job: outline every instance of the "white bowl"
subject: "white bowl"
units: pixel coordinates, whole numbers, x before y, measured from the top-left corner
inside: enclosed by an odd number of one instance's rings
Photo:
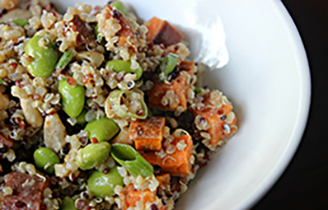
[[[281,174],[291,159],[301,139],[307,119],[310,102],[310,75],[306,55],[300,37],[292,20],[281,2],[276,0],[255,0],[251,1],[237,0],[132,0],[128,1],[142,19],[147,20],[154,16],[166,19],[183,31],[191,45],[191,59],[199,59],[215,67],[220,67],[229,60],[225,49],[220,16],[226,33],[226,44],[230,57],[229,63],[222,69],[207,72],[203,81],[211,87],[221,89],[233,102],[239,122],[240,130],[232,140],[218,153],[213,158],[209,165],[200,171],[187,192],[179,201],[176,209],[200,210],[216,210],[245,209],[249,208],[271,187]],[[62,9],[73,4],[74,0],[57,0]],[[106,4],[106,0],[96,0],[92,1],[84,0],[90,4]]]

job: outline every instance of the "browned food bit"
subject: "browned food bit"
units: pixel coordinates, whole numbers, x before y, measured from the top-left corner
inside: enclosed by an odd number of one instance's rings
[[[171,179],[171,177],[169,173],[164,173],[166,174],[157,175],[156,177],[157,181],[158,179],[159,185],[160,186],[165,188],[170,185]]]
[[[118,46],[132,49],[135,53],[138,51],[137,48],[137,41],[135,33],[133,30],[133,28],[129,21],[125,18],[123,14],[109,5],[108,5],[104,8],[108,10],[107,14],[109,18],[113,18],[117,20],[121,27],[122,28],[118,31],[116,35],[119,37],[117,42]],[[109,27],[108,29],[105,30],[109,30]]]
[[[162,147],[163,131],[165,123],[165,118],[161,117],[150,117],[144,120],[142,120],[132,121],[130,126],[129,133],[130,139],[132,139],[135,143],[135,148],[138,150],[161,150]]]
[[[50,186],[48,179],[43,179],[37,176],[32,176],[27,174],[16,172],[11,172],[8,176],[6,181],[5,186],[10,188],[13,190],[13,194],[4,196],[1,206],[1,209],[16,210],[40,210],[43,196],[43,192],[45,188]]]
[[[202,131],[208,133],[210,138],[208,143],[204,142],[206,146],[213,150],[216,146],[221,146],[234,135],[237,130],[237,120],[234,113],[232,111],[232,105],[227,101],[226,97],[221,95],[218,91],[212,91],[204,96],[203,102],[204,106],[200,107],[194,107],[193,111],[195,118],[195,124],[197,129]]]
[[[163,44],[165,47],[181,42],[183,38],[183,34],[166,21],[160,19],[156,17],[154,17],[147,22],[145,24],[148,29],[148,31],[146,35],[146,39],[148,42],[152,42],[151,41],[155,44]]]
[[[4,172],[3,171],[2,164],[0,162],[0,173]]]
[[[81,19],[79,15],[74,15],[73,19],[69,22],[71,23],[70,27],[71,27],[73,31],[78,32],[78,34],[76,38],[76,42],[77,46],[81,45],[82,44],[89,44],[93,42],[95,42],[96,38],[94,33],[94,29],[86,22]]]
[[[162,110],[175,111],[178,107],[182,107],[182,111],[187,110],[187,105],[188,91],[191,87],[190,81],[192,77],[192,72],[194,68],[195,63],[191,61],[182,61],[179,66],[180,71],[175,79],[172,80],[170,84],[163,82],[159,82],[158,79],[155,79],[153,88],[148,91],[149,99],[149,104],[150,108]]]
[[[190,74],[192,74],[195,67],[195,62],[193,61],[182,61],[179,65],[180,72],[181,71],[185,71],[189,73]]]
[[[12,139],[4,137],[1,133],[0,135],[0,144],[2,144],[7,147],[9,147],[9,148],[13,146],[13,142],[14,143]]]
[[[189,175],[191,171],[191,160],[193,144],[191,137],[188,133],[180,137],[176,137],[173,141],[166,145],[164,141],[163,150],[164,151],[158,152],[153,151],[149,152],[142,152],[140,153],[150,164],[160,166],[162,172],[166,172],[172,174],[170,175],[176,176]]]

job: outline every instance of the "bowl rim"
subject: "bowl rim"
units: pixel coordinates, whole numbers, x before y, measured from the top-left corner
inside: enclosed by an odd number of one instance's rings
[[[300,144],[307,125],[311,103],[311,79],[309,63],[305,48],[300,34],[292,18],[287,9],[281,1],[271,0],[269,2],[271,5],[273,10],[276,10],[277,15],[282,19],[281,23],[284,24],[294,50],[294,56],[298,66],[300,82],[300,96],[297,120],[292,132],[292,134],[287,146],[285,147],[282,155],[271,170],[271,171],[258,187],[253,189],[252,193],[237,205],[235,209],[250,209],[269,191],[282,175],[292,160]]]

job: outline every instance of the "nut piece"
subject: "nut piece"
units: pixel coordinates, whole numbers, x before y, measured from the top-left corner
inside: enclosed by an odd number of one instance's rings
[[[111,141],[112,144],[118,143],[119,144],[124,144],[128,145],[133,146],[133,142],[129,137],[129,129],[125,127],[126,128],[122,128],[119,134],[112,140]]]
[[[12,10],[11,10],[7,13],[3,15],[0,19],[0,22],[11,22],[11,20],[22,19],[20,18],[28,19],[32,17],[32,15],[30,11],[29,10],[25,10],[20,8],[16,8]],[[2,8],[1,5],[0,8]],[[1,3],[1,0],[0,1]]]
[[[43,124],[43,118],[41,114],[38,110],[38,109],[33,107],[32,105],[32,101],[33,102],[31,98],[21,98],[20,101],[23,112],[26,120],[32,127],[37,128],[42,126]]]
[[[76,59],[79,61],[83,61],[84,59],[89,61],[90,63],[96,67],[98,67],[103,63],[104,59],[104,55],[98,52],[92,51],[82,51],[77,54]]]
[[[44,142],[47,147],[54,150],[55,152],[59,152],[59,151],[66,143],[65,138],[66,134],[66,130],[57,113],[56,113],[52,115],[48,115],[45,119],[44,128]]]

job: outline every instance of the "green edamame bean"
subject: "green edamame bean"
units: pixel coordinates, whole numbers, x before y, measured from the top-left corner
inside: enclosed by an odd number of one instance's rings
[[[77,210],[77,207],[76,209],[75,204],[73,199],[69,197],[65,197],[62,201],[62,202],[60,210]]]
[[[82,111],[84,106],[85,96],[85,91],[82,85],[74,85],[76,86],[71,85],[67,82],[67,78],[63,80],[59,81],[58,90],[61,95],[62,99],[63,110],[71,117],[77,117]]]
[[[109,173],[105,174],[99,171],[94,171],[90,176],[87,181],[87,184],[88,188],[95,196],[103,198],[107,196],[110,196],[114,194],[114,188],[118,185],[123,186],[123,179],[119,173],[118,172],[117,167],[111,168]]]
[[[33,58],[33,61],[30,62],[27,66],[27,67],[29,71],[33,76],[38,77],[44,78],[49,76],[55,71],[55,67],[58,59],[58,52],[56,47],[54,43],[47,38],[46,38],[36,35],[28,41],[25,47],[25,54]],[[39,42],[42,38],[46,42],[45,46],[41,46],[40,47]]]
[[[36,150],[33,155],[35,163],[36,166],[41,170],[45,170],[47,173],[52,174],[54,173],[54,165],[60,163],[60,161],[57,155],[54,151],[50,149],[45,147],[41,147]]]
[[[106,64],[106,68],[111,68],[113,71],[118,72],[124,71],[126,73],[135,73],[136,75],[136,80],[138,80],[142,75],[143,71],[141,67],[140,66],[136,69],[131,69],[131,61],[117,60],[111,60],[113,61],[108,61]]]
[[[83,109],[82,111],[76,119],[77,120],[77,124],[83,124],[87,122],[85,116],[87,112],[87,109]]]
[[[101,143],[90,144],[83,148],[79,150],[77,156],[76,160],[77,164],[80,168],[84,170],[88,170],[93,168],[99,165],[107,159],[109,155],[111,149],[111,145],[107,142],[99,142]]]
[[[124,4],[120,1],[116,1],[112,3],[113,8],[114,7],[119,11],[125,16],[126,16],[127,12],[127,10]]]
[[[85,128],[86,131],[88,131],[90,139],[95,138],[99,141],[107,141],[113,138],[120,130],[120,129],[116,122],[110,118],[104,117],[97,120],[92,121],[87,124]]]

